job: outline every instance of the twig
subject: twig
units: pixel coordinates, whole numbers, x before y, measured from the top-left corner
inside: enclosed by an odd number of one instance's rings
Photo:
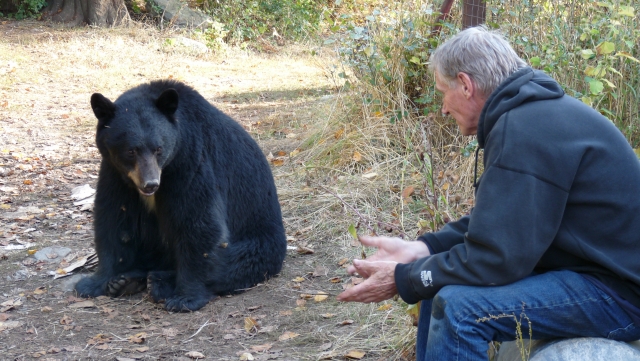
[[[202,331],[203,328],[211,324],[210,322],[213,317],[212,317],[203,324],[194,334],[180,342],[185,343],[187,342],[195,336]]]

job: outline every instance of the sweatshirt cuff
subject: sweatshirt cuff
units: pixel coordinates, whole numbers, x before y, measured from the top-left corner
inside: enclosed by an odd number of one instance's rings
[[[400,296],[406,303],[410,304],[414,304],[418,302],[422,299],[419,294],[415,292],[413,285],[409,276],[414,263],[404,264],[400,263],[397,264],[395,269],[394,276],[395,281],[397,290]]]
[[[432,245],[434,241],[437,242],[437,240],[435,236],[430,233],[425,233],[417,238],[417,240],[421,241],[427,245],[430,255],[432,255],[438,253],[434,249]]]

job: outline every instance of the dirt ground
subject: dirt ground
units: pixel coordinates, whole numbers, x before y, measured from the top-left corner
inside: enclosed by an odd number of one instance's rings
[[[305,171],[303,144],[313,130],[323,126],[334,110],[335,85],[326,70],[335,61],[328,55],[312,55],[309,46],[275,46],[260,53],[226,48],[217,53],[203,53],[182,43],[178,34],[137,26],[127,29],[62,29],[39,22],[0,21],[0,359],[5,360],[134,360],[143,359],[184,360],[318,360],[322,359],[387,360],[404,358],[399,346],[416,335],[402,308],[407,306],[397,301],[368,305],[338,303],[334,297],[353,280],[345,271],[345,261],[358,255],[361,249],[353,245],[345,228],[341,202],[313,185],[320,180],[327,187],[333,179],[315,179]],[[129,87],[158,78],[172,78],[186,82],[242,124],[258,141],[271,162],[279,193],[290,249],[280,276],[236,296],[217,298],[195,313],[169,313],[142,294],[116,299],[102,297],[88,300],[77,298],[72,289],[82,272],[54,279],[63,269],[93,253],[92,204],[80,204],[71,191],[80,186],[95,188],[100,157],[94,143],[95,119],[88,104],[91,93],[99,92],[113,100]]]

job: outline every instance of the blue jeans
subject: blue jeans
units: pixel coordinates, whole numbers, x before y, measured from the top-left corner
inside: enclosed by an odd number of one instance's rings
[[[520,324],[523,339],[528,340],[531,333],[531,339],[542,339],[580,337],[599,337],[622,341],[640,340],[640,325],[635,325],[626,312],[620,308],[612,298],[579,274],[569,271],[554,271],[531,276],[509,285],[488,287],[450,285],[441,289],[432,300],[423,300],[421,306],[416,347],[417,361],[465,361],[488,360],[488,341],[510,341],[516,339],[516,323]]]

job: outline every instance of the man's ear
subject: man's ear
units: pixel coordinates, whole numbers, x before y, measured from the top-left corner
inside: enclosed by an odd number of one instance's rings
[[[459,72],[457,75],[458,87],[461,87],[461,90],[466,99],[471,99],[477,91],[475,84],[472,79],[469,75],[463,72]]]

